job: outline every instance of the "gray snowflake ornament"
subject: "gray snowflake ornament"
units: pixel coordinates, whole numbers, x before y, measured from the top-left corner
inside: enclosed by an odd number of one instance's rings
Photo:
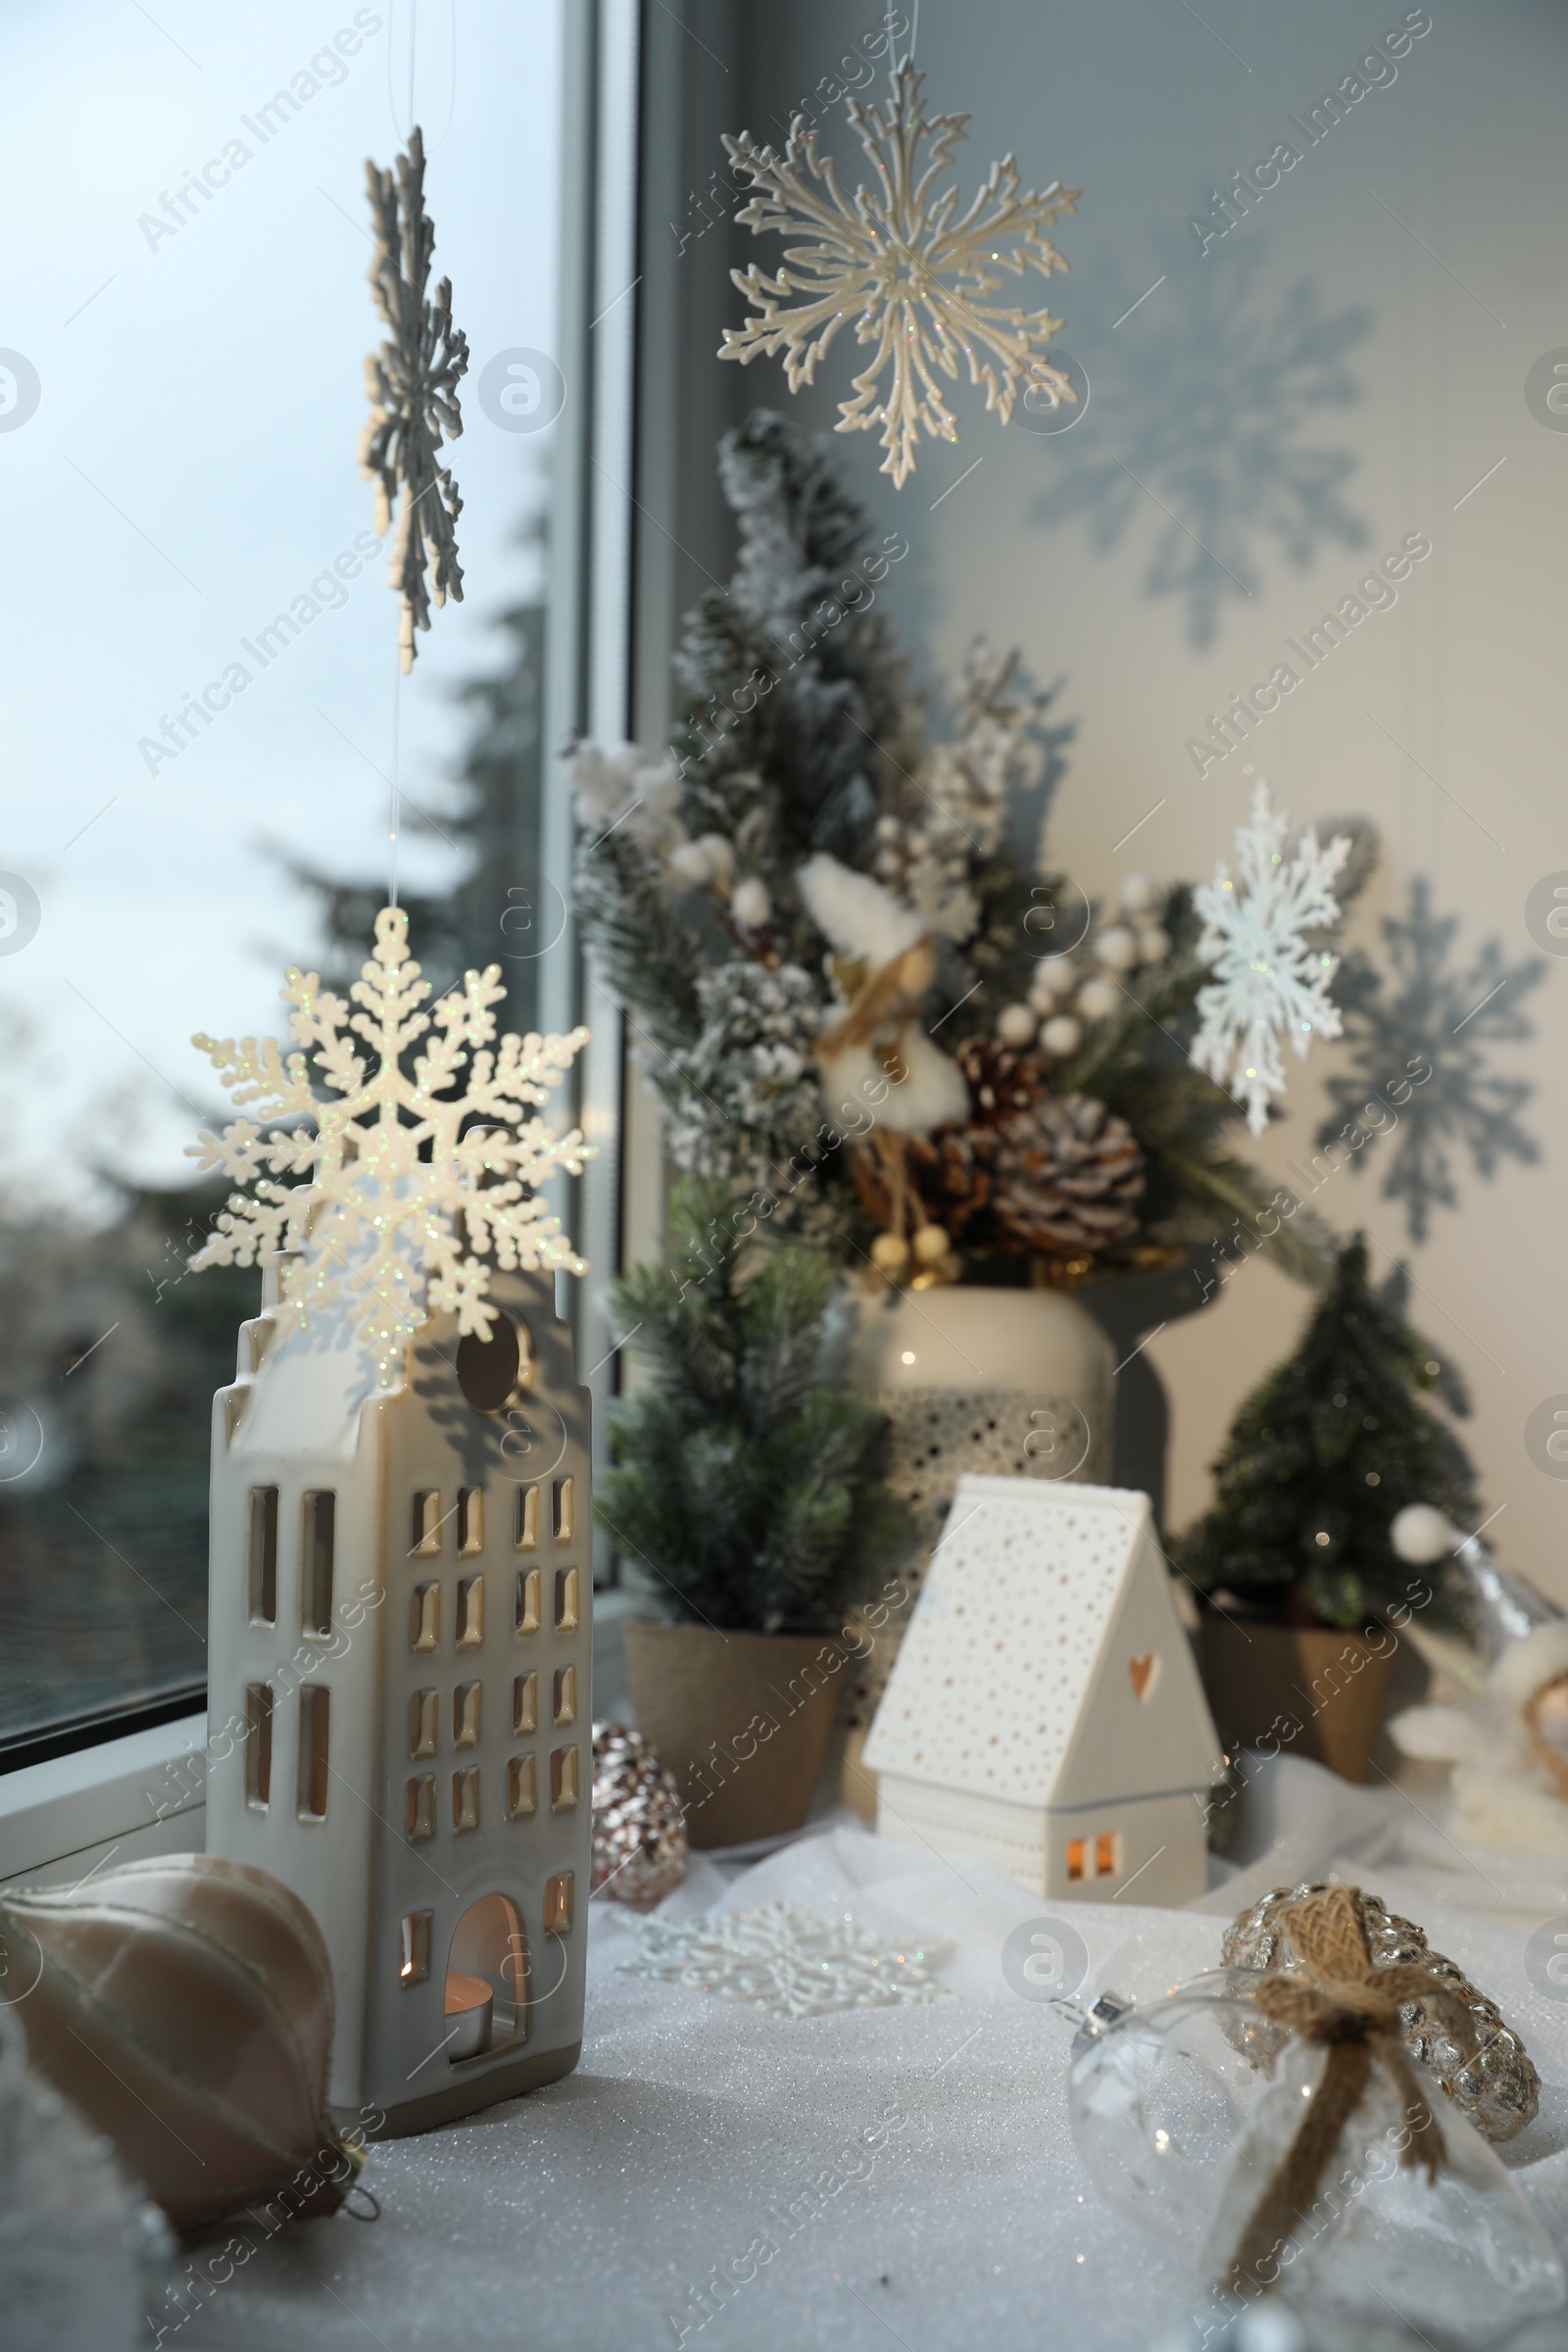
[[[376,483],[375,528],[384,537],[396,522],[390,577],[402,600],[400,642],[402,671],[413,670],[416,630],[428,630],[431,605],[463,600],[463,579],[455,531],[463,503],[450,469],[437,462],[442,442],[463,432],[457,388],[469,364],[466,336],[453,323],[451,279],[441,278],[431,299],[426,293],[435,235],[423,199],[424,156],[421,131],[416,125],[393,172],[367,162],[368,191],[375,226],[376,251],[368,273],[377,308],[391,332],[366,364],[371,413],[360,439],[361,471]]]

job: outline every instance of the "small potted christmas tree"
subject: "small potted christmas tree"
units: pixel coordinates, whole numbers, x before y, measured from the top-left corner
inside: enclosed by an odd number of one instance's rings
[[[627,1625],[625,1649],[636,1719],[681,1785],[692,1845],[712,1847],[780,1836],[804,1824],[824,1756],[843,1670],[864,1642],[846,1626],[846,1612],[877,1584],[907,1544],[907,1515],[878,1478],[886,1420],[852,1391],[826,1377],[834,1269],[818,1250],[733,1232],[728,1187],[693,1179],[677,1188],[671,1206],[671,1268],[640,1266],[614,1286],[613,1310],[653,1376],[613,1408],[611,1469],[597,1481],[596,1515],[631,1568],[648,1572],[667,1620]]]
[[[1367,1242],[1359,1235],[1340,1252],[1334,1276],[1295,1353],[1266,1378],[1243,1405],[1214,1468],[1216,1503],[1173,1547],[1174,1563],[1205,1594],[1201,1652],[1210,1704],[1227,1746],[1266,1744],[1325,1762],[1348,1779],[1367,1780],[1398,1629],[1418,1610],[1427,1623],[1452,1624],[1459,1612],[1458,1589],[1437,1569],[1414,1573],[1390,1541],[1393,1521],[1408,1503],[1434,1503],[1461,1526],[1476,1524],[1473,1473],[1459,1442],[1422,1399],[1434,1392],[1461,1414],[1468,1406],[1456,1379],[1404,1318],[1402,1274],[1377,1290],[1369,1279]]]

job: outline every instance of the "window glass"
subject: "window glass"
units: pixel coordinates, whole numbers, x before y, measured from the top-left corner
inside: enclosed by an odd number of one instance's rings
[[[7,1741],[202,1688],[205,1670],[208,1461],[213,1391],[234,1378],[237,1325],[259,1302],[257,1274],[185,1271],[221,1197],[184,1153],[225,1100],[190,1037],[276,1033],[287,964],[350,976],[388,886],[394,733],[403,793],[398,890],[437,992],[466,963],[504,958],[510,1026],[532,1015],[545,507],[554,446],[560,0],[472,0],[420,10],[282,0],[261,12],[164,0],[154,15],[97,0],[9,11],[0,31],[0,178],[12,226],[0,368],[0,489],[9,561],[0,589],[10,680],[0,853],[0,1750]],[[445,450],[461,488],[464,601],[435,612],[412,677],[395,690],[398,610],[357,452],[367,409],[363,362],[384,332],[369,292],[365,159],[392,165],[416,119],[424,130],[435,259],[470,346],[463,436]]]

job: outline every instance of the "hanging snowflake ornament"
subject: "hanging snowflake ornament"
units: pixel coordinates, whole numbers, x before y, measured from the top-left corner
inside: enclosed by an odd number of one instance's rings
[[[1341,1035],[1341,1017],[1327,992],[1340,960],[1315,945],[1310,935],[1337,922],[1341,910],[1331,889],[1352,847],[1348,837],[1338,836],[1320,850],[1315,831],[1309,827],[1287,858],[1290,818],[1271,809],[1268,786],[1260,779],[1254,789],[1250,821],[1236,836],[1238,874],[1221,861],[1213,882],[1194,889],[1194,904],[1205,923],[1197,948],[1215,975],[1196,997],[1200,1023],[1190,1060],[1246,1104],[1250,1131],[1259,1136],[1266,1128],[1270,1097],[1283,1097],[1287,1084],[1279,1044],[1288,1034],[1299,1058],[1306,1058],[1313,1034],[1332,1039]]]
[[[204,1173],[217,1167],[251,1192],[233,1194],[191,1267],[254,1264],[265,1251],[299,1251],[283,1270],[282,1319],[304,1326],[315,1308],[344,1303],[360,1309],[359,1333],[374,1352],[381,1387],[393,1385],[410,1333],[432,1312],[455,1312],[460,1334],[489,1337],[497,1310],[488,1300],[490,1268],[586,1270],[536,1188],[557,1169],[576,1175],[593,1152],[578,1129],[557,1136],[537,1116],[590,1034],[497,1036],[492,1005],[506,996],[498,964],[474,971],[425,1012],[429,987],[408,950],[406,911],[384,906],[375,919],[375,949],[350,992],[357,1009],[293,967],[280,994],[292,1009],[292,1052],[275,1041],[194,1039],[246,1114],[189,1149]]]
[[[839,432],[882,427],[883,467],[900,488],[913,469],[919,434],[956,441],[956,421],[943,397],[937,371],[956,381],[962,353],[973,384],[987,389],[987,408],[1007,423],[1021,390],[1040,390],[1054,405],[1078,399],[1068,376],[1046,357],[1050,340],[1062,323],[1049,312],[1003,307],[985,299],[1031,268],[1046,275],[1068,266],[1043,232],[1062,215],[1074,211],[1079,190],[1019,191],[1016,160],[1004,156],[960,218],[956,183],[936,191],[969,117],[926,115],[921,76],[907,60],[894,71],[889,111],[852,99],[847,113],[877,177],[846,201],[831,159],[818,155],[804,117],[795,117],[783,155],[744,133],[722,140],[732,166],[748,174],[756,193],[736,218],[756,233],[806,234],[814,241],[786,248],[776,276],[756,265],[730,275],[756,312],[737,329],[726,329],[719,357],[747,364],[759,356],[784,353],[791,391],[813,381],[817,363],[852,317],[858,343],[874,347],[871,363],[854,380],[855,399],[841,404]]]
[[[367,162],[368,191],[375,227],[375,252],[368,274],[377,307],[391,333],[365,365],[372,413],[361,435],[361,471],[376,483],[375,528],[384,538],[397,513],[390,577],[401,599],[400,647],[403,673],[413,670],[416,630],[428,630],[431,602],[463,601],[463,573],[458,558],[456,526],[463,503],[450,469],[436,462],[443,439],[459,437],[463,421],[456,388],[469,365],[466,337],[452,321],[450,278],[442,277],[431,300],[426,294],[435,234],[423,201],[424,156],[421,130],[416,126],[394,172]]]

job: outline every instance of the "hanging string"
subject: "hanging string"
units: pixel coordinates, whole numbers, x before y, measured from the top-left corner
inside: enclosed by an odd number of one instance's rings
[[[912,63],[917,43],[919,20],[919,0],[913,0],[912,11],[912,20],[908,45],[905,61],[906,65]]]
[[[408,0],[407,85],[407,112],[400,112],[397,94],[398,6],[394,0],[387,45],[387,97],[390,116],[398,141],[405,144],[421,111],[416,103],[418,0]],[[438,134],[425,140],[427,156],[444,142],[451,128],[455,111],[458,40],[457,0],[448,0],[449,54],[449,94],[445,120]],[[427,122],[430,118],[428,103],[423,112]],[[434,94],[427,90],[427,101]]]
[[[389,885],[388,906],[398,906],[398,863],[400,817],[400,713],[402,667],[400,646],[394,672],[394,678],[389,830]]]

